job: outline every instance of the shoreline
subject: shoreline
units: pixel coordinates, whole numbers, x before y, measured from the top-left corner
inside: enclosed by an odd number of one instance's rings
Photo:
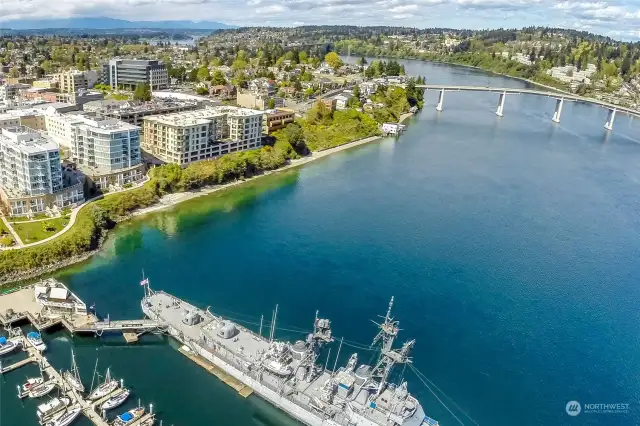
[[[314,152],[307,156],[299,159],[293,160],[288,164],[282,167],[247,179],[237,180],[221,185],[207,187],[194,191],[189,191],[164,195],[155,205],[137,210],[118,222],[122,223],[133,218],[169,209],[179,204],[195,198],[212,194],[219,191],[223,191],[263,177],[293,169],[313,162],[339,152],[383,139],[385,137],[376,135],[348,142],[325,150]],[[6,277],[6,281],[0,284],[0,290],[8,285],[17,283],[21,287],[21,282],[31,280],[87,260],[100,251],[112,229],[102,235],[96,248],[80,255],[66,259],[58,264],[27,271]],[[397,122],[402,123],[415,114],[412,113],[404,113]]]

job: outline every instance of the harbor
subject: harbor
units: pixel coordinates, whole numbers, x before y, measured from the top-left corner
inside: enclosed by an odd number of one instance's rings
[[[41,426],[69,426],[81,415],[97,426],[151,426],[157,422],[152,403],[147,408],[140,404],[108,421],[107,411],[119,407],[129,398],[131,391],[124,386],[124,381],[113,378],[108,368],[103,382],[95,369],[92,377],[98,378],[95,388],[93,382],[87,390],[81,380],[73,350],[71,354],[72,362],[70,370],[63,371],[53,367],[44,354],[49,349],[39,332],[61,326],[68,333],[93,334],[97,337],[113,332],[122,333],[128,343],[136,342],[141,334],[151,331],[161,331],[162,327],[150,320],[115,321],[101,320],[93,313],[87,312],[85,304],[59,281],[48,279],[29,287],[0,296],[0,306],[5,308],[0,314],[0,319],[9,336],[0,338],[0,355],[17,354],[23,358],[16,361],[7,361],[0,357],[0,376],[11,374],[31,364],[37,365],[40,376],[30,378],[21,386],[17,385],[17,399],[50,399],[37,407],[37,415]],[[38,330],[29,332],[25,335],[21,326],[26,324]],[[57,398],[50,397],[57,389]],[[98,358],[94,367],[98,368]]]

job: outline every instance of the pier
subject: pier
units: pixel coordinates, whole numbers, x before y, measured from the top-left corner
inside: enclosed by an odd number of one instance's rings
[[[99,337],[106,333],[122,333],[128,343],[136,342],[139,336],[148,332],[164,331],[167,325],[148,319],[121,320],[99,319],[95,313],[87,311],[86,304],[63,284],[53,279],[47,279],[32,286],[23,288],[0,296],[0,324],[8,329],[17,324],[28,322],[40,332],[57,327],[62,327],[72,334],[92,334]]]

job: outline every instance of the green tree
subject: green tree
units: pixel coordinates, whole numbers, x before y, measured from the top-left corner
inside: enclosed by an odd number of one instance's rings
[[[343,64],[342,60],[340,58],[337,53],[333,52],[329,52],[325,57],[324,59],[327,64],[335,70],[339,69]]]
[[[198,69],[197,74],[197,80],[201,82],[210,80],[210,76],[209,69],[205,66],[203,66]]]
[[[135,89],[134,91],[133,98],[134,100],[145,101],[150,101],[152,97],[151,92],[150,86],[147,84],[138,84]]]
[[[268,109],[274,109],[275,107],[275,100],[274,98],[270,98],[268,101],[267,106]]]
[[[9,77],[11,77],[15,78],[20,76],[20,73],[19,68],[15,67],[14,67],[10,69],[9,73]]]
[[[214,85],[223,85],[228,84],[224,75],[220,70],[216,70],[213,75],[211,82]]]

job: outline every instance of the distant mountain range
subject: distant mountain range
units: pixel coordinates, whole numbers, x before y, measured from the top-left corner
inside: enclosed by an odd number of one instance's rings
[[[6,29],[19,30],[65,29],[155,29],[168,30],[172,29],[197,30],[209,30],[235,28],[237,27],[214,21],[133,21],[104,17],[83,17],[79,18],[53,19],[44,19],[38,20],[24,19],[0,22],[0,28]]]

